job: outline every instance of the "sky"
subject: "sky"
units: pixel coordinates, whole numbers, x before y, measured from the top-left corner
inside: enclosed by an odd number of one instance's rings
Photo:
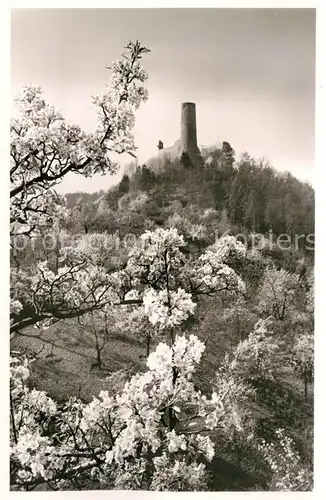
[[[48,102],[60,109],[66,118],[91,131],[95,124],[96,115],[91,96],[105,91],[109,78],[108,65],[119,56],[128,41],[138,39],[152,51],[144,57],[144,65],[149,75],[148,84],[149,98],[136,114],[135,138],[139,162],[144,162],[156,153],[158,140],[162,140],[166,148],[170,146],[180,137],[180,119],[181,103],[187,101],[196,102],[198,145],[210,146],[227,140],[239,155],[245,151],[257,158],[266,157],[274,168],[280,171],[289,171],[297,177],[313,184],[314,171],[315,29],[315,10],[311,9],[140,9],[17,9],[12,11],[11,36],[11,86],[13,95],[23,85],[33,82],[40,85]],[[86,191],[91,192],[107,188],[119,180],[119,176],[94,176],[91,180],[75,175],[68,175],[57,190],[61,192]],[[121,157],[122,164],[129,162],[131,158]]]

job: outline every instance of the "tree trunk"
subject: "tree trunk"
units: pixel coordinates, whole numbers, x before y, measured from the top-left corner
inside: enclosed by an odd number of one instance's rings
[[[239,445],[236,442],[235,447],[235,462],[238,467],[242,466],[241,465],[241,453]]]
[[[308,383],[307,378],[308,377],[304,376],[304,389],[305,401],[307,401],[308,397]]]
[[[97,364],[100,371],[102,367],[101,353],[101,349],[99,345],[99,341],[98,336],[96,330],[95,333],[96,346],[97,358]]]
[[[237,336],[240,342],[241,340],[242,342],[242,335],[240,326],[239,315],[237,310],[236,315],[236,320],[237,332]]]
[[[59,267],[60,247],[60,241],[58,237],[55,252],[55,272],[57,275]]]
[[[14,440],[17,445],[18,440],[17,437],[16,425],[15,423],[14,410],[12,397],[12,393],[10,389],[10,410],[12,425]]]
[[[101,350],[99,349],[97,349],[97,362],[99,370],[101,370],[102,366],[101,354]]]
[[[146,356],[148,357],[150,353],[150,346],[151,338],[150,334],[147,334],[146,339]]]

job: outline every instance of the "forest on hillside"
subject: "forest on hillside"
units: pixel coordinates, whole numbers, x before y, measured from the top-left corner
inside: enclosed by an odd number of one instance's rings
[[[116,164],[109,159],[112,151],[134,154],[133,128],[135,112],[147,98],[145,84],[147,75],[141,63],[148,50],[139,43],[129,43],[123,56],[113,65],[109,91],[93,100],[99,117],[99,127],[91,135],[65,122],[61,114],[45,101],[40,87],[26,86],[17,100],[21,114],[11,121],[11,260],[10,447],[10,483],[12,491],[124,489],[162,491],[311,491],[313,483],[314,281],[314,190],[288,173],[278,173],[264,160],[257,160],[245,152],[237,163],[230,143],[203,149],[199,161],[193,161],[185,154],[174,160],[168,160],[158,172],[143,164],[124,174],[119,184],[104,192],[58,195],[54,187],[69,172],[87,176],[116,172]]]
[[[289,173],[280,173],[271,167],[266,160],[258,160],[245,153],[235,163],[235,152],[229,143],[223,142],[222,148],[214,147],[203,149],[200,163],[192,163],[185,153],[180,159],[168,160],[158,172],[145,165],[139,166],[130,165],[131,174],[124,174],[119,184],[106,192],[102,191],[95,193],[70,193],[66,195],[66,201],[69,212],[67,227],[71,232],[108,232],[123,237],[129,234],[139,235],[146,230],[156,227],[175,227],[185,229],[186,224],[205,225],[209,219],[209,228],[203,226],[205,236],[193,240],[205,246],[213,242],[217,235],[230,234],[248,242],[251,234],[262,234],[270,243],[270,250],[274,252],[275,263],[280,258],[283,267],[294,272],[303,262],[309,266],[313,265],[314,257],[314,190],[308,183],[303,183]],[[206,213],[205,220],[201,217]]]
[[[222,148],[212,147],[202,151],[202,161],[194,164],[185,154],[179,159],[171,160],[167,159],[162,169],[158,173],[145,165],[134,167],[132,175],[125,174],[119,184],[107,192],[101,191],[97,193],[72,193],[66,195],[68,208],[75,207],[76,212],[80,211],[85,222],[84,230],[112,229],[111,225],[103,226],[100,218],[104,208],[108,211],[108,220],[114,220],[117,211],[127,209],[129,205],[133,211],[141,210],[142,215],[160,225],[175,212],[185,211],[192,207],[196,209],[214,209],[220,218],[224,219],[232,231],[258,232],[264,234],[272,231],[274,235],[287,234],[291,236],[302,234],[304,238],[299,239],[300,248],[313,250],[314,218],[314,190],[309,184],[301,182],[289,173],[280,173],[271,168],[266,160],[257,160],[246,153],[242,155],[240,161],[236,163],[234,158],[235,152],[228,142],[223,142]],[[308,242],[305,237],[312,235]],[[133,224],[130,220],[130,230]]]

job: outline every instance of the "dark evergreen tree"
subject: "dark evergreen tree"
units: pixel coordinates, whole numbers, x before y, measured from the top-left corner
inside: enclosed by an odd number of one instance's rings
[[[118,192],[124,194],[129,192],[130,186],[130,179],[128,175],[126,174],[124,174],[118,186]]]

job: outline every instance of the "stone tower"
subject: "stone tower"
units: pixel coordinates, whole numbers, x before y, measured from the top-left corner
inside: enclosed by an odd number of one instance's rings
[[[197,138],[196,115],[196,107],[194,103],[186,102],[181,104],[181,133],[180,137],[181,147],[182,152],[187,153],[191,157],[198,156],[200,153],[199,149],[197,145]]]
[[[167,160],[181,159],[184,153],[188,156],[192,164],[197,164],[198,161],[201,161],[201,154],[197,144],[196,108],[195,103],[187,102],[181,104],[181,127],[180,138],[171,147],[165,148],[162,141],[160,139],[157,146],[158,151],[156,156],[151,158],[147,161],[147,165],[154,170],[158,171],[165,165]]]

